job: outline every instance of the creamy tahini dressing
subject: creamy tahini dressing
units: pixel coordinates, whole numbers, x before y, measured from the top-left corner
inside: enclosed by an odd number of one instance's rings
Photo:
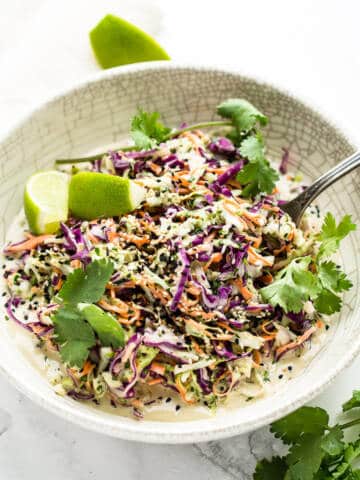
[[[305,369],[324,344],[324,337],[328,333],[322,332],[313,336],[306,346],[299,350],[286,355],[276,363],[266,362],[265,367],[268,373],[263,385],[263,390],[260,396],[258,390],[259,386],[251,383],[242,384],[239,391],[233,392],[217,410],[219,414],[230,409],[236,409],[240,407],[282,391],[286,394],[288,383]],[[9,336],[27,363],[44,377],[48,382],[53,383],[54,378],[60,373],[62,368],[56,353],[49,352],[45,354],[37,345],[37,337],[10,320],[6,322]],[[144,407],[144,420],[169,422],[174,421],[190,421],[205,418],[211,418],[214,414],[204,406],[190,406],[183,403],[180,398],[169,389],[159,389],[157,402]],[[23,239],[23,232],[27,225],[23,211],[21,211],[9,228],[6,237],[6,243],[19,241]],[[88,407],[112,414],[134,418],[130,408],[122,407],[112,407],[108,399],[104,398],[99,406],[91,402],[85,402]],[[1,293],[6,292],[6,285],[1,275],[0,285]],[[2,264],[8,262],[3,255]],[[258,395],[251,400],[252,395]]]

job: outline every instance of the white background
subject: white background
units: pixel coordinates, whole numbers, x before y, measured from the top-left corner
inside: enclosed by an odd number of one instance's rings
[[[156,37],[174,59],[209,64],[231,66],[243,72],[261,77],[306,97],[326,111],[360,143],[359,119],[360,105],[360,68],[359,29],[360,3],[356,0],[120,0],[60,0],[1,0],[0,27],[0,133],[9,129],[29,108],[48,96],[98,70],[89,46],[87,33],[105,13],[114,13],[133,21]],[[261,455],[262,449],[272,452],[274,448],[265,431],[250,436],[198,446],[155,446],[112,439],[80,429],[40,409],[0,378],[0,480],[45,479],[87,480],[108,478],[137,479],[181,479],[185,477],[196,480],[222,478],[249,479],[257,455]],[[328,390],[315,401],[335,413],[354,387],[360,388],[359,359]]]

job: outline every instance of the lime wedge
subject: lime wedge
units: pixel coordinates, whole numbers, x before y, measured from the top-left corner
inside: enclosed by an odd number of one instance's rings
[[[31,231],[36,234],[51,233],[55,233],[59,228],[60,221],[66,221],[68,216],[68,199],[69,175],[55,171],[45,171],[36,173],[29,178],[26,184],[24,195],[24,208],[26,217]]]
[[[90,31],[90,41],[97,60],[102,68],[110,68],[116,66],[146,61],[163,60],[169,60],[170,58],[164,49],[149,35],[134,25],[121,18],[108,14]]]
[[[80,172],[73,176],[70,183],[69,194],[69,209],[74,216],[81,219],[91,220],[96,218],[116,216],[130,212],[137,208],[143,200],[145,195],[145,190],[140,186],[130,179],[107,174],[91,172]]]

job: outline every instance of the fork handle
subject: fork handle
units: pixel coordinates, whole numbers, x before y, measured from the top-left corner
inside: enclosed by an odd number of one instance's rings
[[[304,211],[314,199],[327,188],[344,176],[360,166],[360,151],[356,151],[356,152],[338,164],[321,176],[305,190],[289,203],[297,203],[297,214],[300,218]]]

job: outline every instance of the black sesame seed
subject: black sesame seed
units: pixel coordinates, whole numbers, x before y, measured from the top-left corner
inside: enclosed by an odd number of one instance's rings
[[[292,366],[290,364],[288,367],[289,372],[290,371],[292,370]]]
[[[281,374],[277,377],[280,379],[284,378],[283,377],[283,374]]]
[[[176,405],[175,410],[178,411],[180,410],[181,406],[180,405]]]
[[[171,398],[169,396],[166,400],[166,404],[167,403],[171,402]]]

